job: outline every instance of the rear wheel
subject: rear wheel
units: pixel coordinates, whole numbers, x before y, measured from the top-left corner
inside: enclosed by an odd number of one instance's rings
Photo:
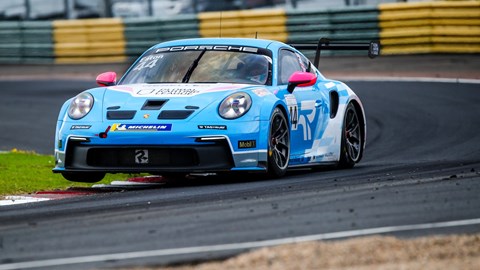
[[[97,172],[65,172],[61,174],[65,179],[74,182],[94,183],[100,181],[105,177],[105,173]]]
[[[288,166],[290,154],[290,135],[288,123],[285,116],[282,111],[278,108],[276,108],[271,116],[269,133],[268,142],[268,172],[269,176],[277,178],[283,176],[286,172]]]
[[[341,149],[339,165],[340,168],[351,168],[361,159],[363,152],[363,146],[364,142],[360,119],[360,116],[357,111],[354,105],[351,102],[347,107],[345,113],[342,134]]]

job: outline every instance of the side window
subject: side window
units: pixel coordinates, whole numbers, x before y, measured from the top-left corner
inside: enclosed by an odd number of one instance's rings
[[[289,50],[280,50],[279,72],[278,80],[279,80],[279,85],[288,84],[288,80],[291,75],[296,71],[305,71],[305,70],[300,63],[299,58],[299,56],[295,53]]]
[[[300,64],[301,64],[304,71],[314,74],[315,74],[315,70],[313,66],[309,60],[305,57],[301,55],[299,55],[300,59]]]

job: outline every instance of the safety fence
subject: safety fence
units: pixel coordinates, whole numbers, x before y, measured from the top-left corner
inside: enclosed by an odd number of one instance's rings
[[[308,11],[287,11],[278,9],[234,11],[201,13],[197,15],[182,15],[166,19],[152,18],[64,20],[58,20],[51,22],[0,22],[0,63],[104,63],[133,61],[144,51],[159,42],[183,38],[208,37],[246,37],[278,40],[289,43],[317,42],[322,37],[337,41],[354,42],[367,42],[373,40],[380,40],[382,44],[382,54],[431,53],[480,53],[480,1],[458,1],[449,1],[384,4],[372,7],[353,7],[338,9],[323,9]]]

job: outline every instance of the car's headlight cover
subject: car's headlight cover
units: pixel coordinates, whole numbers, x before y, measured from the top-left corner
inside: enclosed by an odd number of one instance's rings
[[[91,110],[93,106],[94,102],[94,98],[91,94],[87,92],[83,92],[73,98],[68,109],[68,116],[72,119],[77,120],[82,118],[88,114]]]
[[[224,99],[221,103],[218,110],[221,117],[227,119],[234,119],[238,118],[247,113],[250,108],[252,104],[251,97],[247,93],[243,92],[238,92],[233,94],[232,94]]]

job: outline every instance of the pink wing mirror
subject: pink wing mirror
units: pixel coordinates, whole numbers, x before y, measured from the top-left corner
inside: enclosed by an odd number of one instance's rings
[[[294,72],[289,78],[287,90],[291,93],[292,93],[295,88],[295,87],[299,86],[301,87],[310,86],[314,85],[317,79],[316,75],[308,72]]]
[[[96,79],[96,83],[100,86],[112,86],[116,84],[116,76],[117,76],[116,72],[110,71],[111,72],[107,72],[99,74]]]

